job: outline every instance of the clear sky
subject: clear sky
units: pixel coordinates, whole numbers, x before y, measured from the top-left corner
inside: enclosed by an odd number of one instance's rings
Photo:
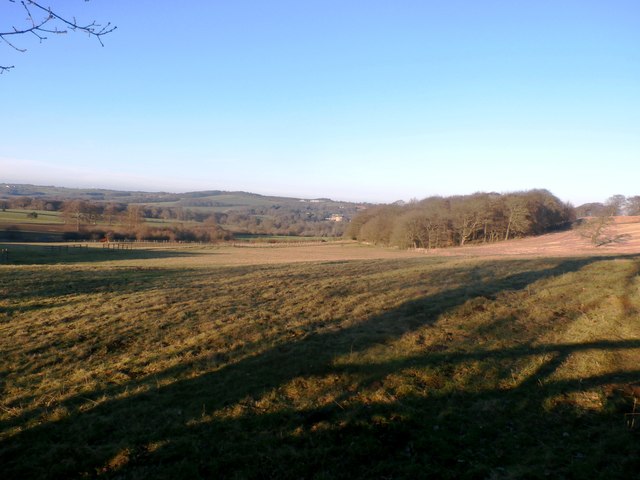
[[[640,195],[640,2],[636,0],[384,0],[261,0],[205,1],[43,0],[46,4],[80,20],[112,21],[119,29],[104,39],[105,47],[81,34],[53,35],[39,45],[35,38],[14,38],[15,44],[28,50],[22,54],[0,43],[0,65],[16,65],[0,78],[0,182],[171,191],[218,189],[303,197],[385,202],[428,196],[544,188],[575,204],[604,200],[612,194]],[[16,22],[15,4],[0,0],[0,31]]]

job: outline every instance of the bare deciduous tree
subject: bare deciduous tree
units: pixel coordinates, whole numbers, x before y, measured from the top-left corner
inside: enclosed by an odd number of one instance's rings
[[[88,207],[88,203],[82,200],[77,199],[75,200],[66,201],[63,206],[63,216],[65,220],[65,223],[75,224],[76,232],[80,232],[80,225],[86,221],[86,211]]]
[[[136,204],[130,204],[127,208],[125,215],[127,225],[130,230],[134,230],[140,226],[143,222],[143,206]]]
[[[508,240],[513,233],[522,234],[530,228],[531,224],[529,217],[529,210],[527,206],[526,199],[522,196],[513,196],[505,198],[505,209],[507,221],[505,236],[504,240]]]
[[[617,234],[615,227],[615,215],[620,207],[619,202],[607,202],[607,208],[599,214],[583,220],[579,227],[580,234],[585,238],[589,239],[594,246],[601,246],[616,243],[622,243],[628,240],[630,236],[627,234]]]
[[[627,198],[626,209],[627,207],[627,214],[630,215],[635,216],[640,215],[640,196],[633,196]]]
[[[0,39],[7,45],[19,52],[25,52],[26,48],[21,47],[12,39],[24,35],[33,35],[41,42],[47,39],[49,34],[65,34],[71,31],[83,32],[91,37],[95,37],[103,47],[102,37],[114,31],[117,27],[109,23],[102,25],[93,20],[89,23],[81,23],[74,17],[63,16],[50,7],[33,0],[4,0],[15,5],[15,7],[21,9],[25,16],[23,25],[11,25],[6,31],[0,31]],[[0,74],[13,68],[13,65],[0,65]]]
[[[562,202],[546,190],[532,190],[501,195],[496,193],[476,193],[472,195],[448,197],[432,197],[402,205],[392,205],[371,207],[357,215],[351,222],[347,233],[351,238],[363,241],[398,246],[404,248],[439,248],[456,245],[463,246],[469,243],[490,242],[540,234],[569,227],[575,218],[573,207]]]
[[[607,199],[605,205],[609,210],[610,214],[614,216],[624,215],[625,211],[625,207],[627,202],[626,196],[620,194],[616,194]]]

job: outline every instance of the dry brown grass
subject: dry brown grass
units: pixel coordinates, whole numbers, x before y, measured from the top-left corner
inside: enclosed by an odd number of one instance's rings
[[[612,236],[623,235],[627,236],[623,242],[613,243],[597,247],[592,244],[588,238],[584,238],[578,230],[572,230],[548,234],[540,236],[514,240],[485,245],[475,245],[464,247],[441,249],[431,254],[451,256],[470,256],[474,257],[487,256],[514,256],[541,257],[587,255],[615,255],[640,253],[640,217],[615,217],[615,222],[611,230]]]
[[[636,256],[619,256],[559,258],[441,256],[346,244],[263,248],[201,247],[120,252],[95,251],[52,258],[30,247],[13,257],[22,265],[0,265],[0,458],[6,478],[64,478],[87,477],[142,478],[413,478],[427,475],[452,478],[625,477],[638,469],[637,431],[625,423],[640,362],[640,259]],[[27,264],[31,254],[41,265]]]

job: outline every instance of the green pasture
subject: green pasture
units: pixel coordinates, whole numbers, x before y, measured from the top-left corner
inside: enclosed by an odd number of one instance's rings
[[[13,224],[17,223],[22,224],[65,224],[60,212],[56,212],[39,210],[12,210],[9,209],[5,210],[0,210],[0,229],[2,224]],[[35,218],[31,215],[34,211],[37,215]]]

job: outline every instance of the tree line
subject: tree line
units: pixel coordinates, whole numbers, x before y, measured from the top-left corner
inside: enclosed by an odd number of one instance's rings
[[[574,208],[569,204],[563,202],[546,190],[533,190],[506,194],[488,193],[476,193],[471,195],[442,197],[430,197],[419,201],[415,200],[408,203],[377,206],[363,211],[351,221],[347,233],[350,238],[379,245],[430,249],[465,245],[471,243],[488,243],[544,233],[568,227],[575,218]]]
[[[614,216],[622,215],[635,216],[640,216],[640,196],[636,195],[627,197],[623,195],[618,194],[610,197],[603,203],[597,202],[587,203],[575,208],[577,217],[591,217]]]
[[[546,190],[531,190],[504,194],[489,193],[444,197],[433,197],[388,205],[374,205],[362,210],[354,205],[351,210],[336,210],[336,206],[315,204],[255,206],[223,211],[198,205],[189,208],[176,202],[172,205],[95,201],[91,200],[32,197],[21,195],[0,200],[0,208],[61,212],[69,237],[105,237],[117,239],[200,241],[232,240],[234,234],[346,237],[375,244],[405,248],[439,248],[477,243],[487,243],[540,234],[570,226],[576,218],[590,218],[581,224],[594,230],[594,225],[610,225],[612,215],[640,215],[640,196],[613,195],[603,203],[588,203],[575,208],[563,202]],[[344,222],[328,221],[337,211],[344,212]],[[594,243],[600,244],[603,234],[592,234]]]
[[[210,208],[199,207],[187,208],[181,205],[149,205],[134,203],[108,202],[79,199],[64,200],[24,196],[18,196],[0,200],[0,209],[17,209],[30,211],[37,215],[36,211],[60,212],[65,222],[68,238],[103,237],[121,239],[203,241],[231,240],[235,234],[306,236],[337,237],[344,235],[347,222],[327,221],[336,210],[318,205],[302,205],[298,207],[279,205],[215,211]]]

